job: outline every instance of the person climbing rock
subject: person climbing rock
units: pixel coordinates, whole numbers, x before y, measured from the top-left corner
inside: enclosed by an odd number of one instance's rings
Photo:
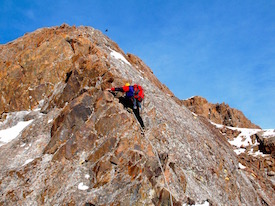
[[[128,108],[132,109],[140,125],[143,130],[145,127],[142,119],[140,115],[141,103],[144,98],[144,94],[143,89],[140,85],[134,84],[135,85],[130,85],[130,83],[126,83],[123,87],[113,87],[110,89],[112,92],[117,91],[121,92],[125,92],[125,96],[119,98],[119,102],[123,104],[125,108],[130,109]]]

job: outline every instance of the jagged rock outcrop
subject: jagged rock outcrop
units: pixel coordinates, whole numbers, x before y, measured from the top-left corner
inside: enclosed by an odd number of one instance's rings
[[[225,126],[220,125],[216,125],[220,131],[229,141],[234,147],[234,150],[238,156],[238,158],[242,168],[243,169],[249,172],[260,180],[259,182],[253,184],[260,184],[262,188],[267,186],[265,185],[269,185],[275,189],[275,164],[274,151],[275,153],[274,144],[275,130],[270,129],[268,130],[253,129],[243,128],[236,128]]]
[[[19,121],[33,120],[14,140],[2,145],[0,149],[0,157],[1,171],[0,175],[1,205],[170,205],[194,204],[207,202],[211,205],[272,205],[274,201],[274,189],[269,181],[263,185],[257,177],[249,172],[238,167],[239,161],[227,139],[206,119],[194,116],[164,85],[160,83],[149,68],[138,58],[131,54],[125,55],[118,46],[99,31],[89,27],[70,27],[64,24],[60,27],[45,28],[26,35],[0,48],[0,79],[1,97],[0,101],[1,128],[8,128],[7,124],[16,125]],[[146,96],[142,116],[146,126],[145,135],[141,134],[139,125],[133,115],[126,110],[116,97],[104,89],[130,82],[140,84],[144,87]],[[14,118],[17,114],[10,112],[33,109],[33,112],[22,113],[20,118]]]
[[[256,134],[255,137],[259,143],[259,146],[264,153],[269,154],[271,154],[275,159],[275,136],[270,136],[269,138],[265,138],[262,136],[262,132],[260,132]]]
[[[228,126],[244,128],[260,128],[260,127],[254,124],[244,116],[244,114],[240,111],[236,109],[232,108],[229,107],[229,105],[224,103],[220,104],[219,103],[215,104],[210,103],[204,98],[199,96],[195,96],[186,100],[182,100],[182,104],[188,108],[191,111],[197,114],[197,115],[201,115],[218,124],[222,124]]]

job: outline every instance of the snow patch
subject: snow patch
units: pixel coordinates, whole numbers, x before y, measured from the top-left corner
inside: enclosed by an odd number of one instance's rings
[[[271,136],[275,136],[275,130],[273,129],[269,129],[263,130],[259,129],[243,128],[231,127],[218,124],[211,122],[212,124],[218,128],[222,128],[225,127],[232,130],[236,130],[240,132],[240,133],[237,137],[232,140],[228,140],[228,141],[231,145],[235,147],[234,152],[238,155],[245,152],[246,150],[245,148],[249,146],[251,146],[251,150],[249,151],[248,152],[249,155],[258,156],[265,156],[265,154],[264,154],[258,150],[257,152],[253,151],[253,147],[259,145],[259,144],[256,140],[254,144],[252,141],[251,136],[257,134],[257,133],[262,131],[263,133],[262,137],[267,138]]]
[[[20,145],[20,147],[25,147],[26,145],[26,143],[22,143],[24,144]]]
[[[42,108],[38,107],[33,110],[34,111],[40,111],[41,109]]]
[[[79,182],[78,189],[81,190],[85,190],[89,189],[89,187],[83,184],[83,182],[81,182],[80,184]]]
[[[203,202],[205,203],[200,204],[196,204],[196,206],[209,206],[209,202],[207,201]]]
[[[258,150],[259,151],[254,152],[252,148],[251,151],[250,151],[247,153],[253,156],[262,156],[263,157],[268,155],[266,154],[265,154]]]
[[[199,203],[192,206],[209,206],[210,205],[208,201],[203,202],[205,203],[199,204]],[[187,204],[183,204],[182,206],[187,206]]]
[[[33,161],[35,159],[29,159],[27,160],[26,160],[24,164],[21,166],[24,166]]]
[[[263,136],[264,137],[266,137],[275,136],[275,130],[273,129],[264,129],[266,130],[262,130],[264,131]]]
[[[192,96],[186,99],[183,100],[185,101],[190,100],[191,99],[195,97],[196,96]]]
[[[2,130],[0,130],[0,141],[5,143],[5,144],[7,143],[11,141],[17,137],[20,133],[23,130],[30,124],[31,124],[33,120],[28,120],[30,121],[22,121],[18,122],[15,126]],[[5,145],[3,144],[1,144],[0,147],[3,145]]]
[[[224,126],[224,125],[213,123],[215,122],[211,122],[212,125],[216,126],[216,128],[223,128]]]
[[[250,137],[250,136],[255,134],[260,131],[262,130],[256,129],[239,128],[237,128],[227,127],[234,130],[237,130],[241,132],[235,139],[231,141],[229,139],[229,142],[230,144],[240,148],[241,147],[246,147],[250,145],[253,145],[252,141]]]
[[[238,164],[240,169],[245,169],[246,167],[240,163]]]
[[[258,129],[240,128],[228,127],[230,129],[237,130],[241,132],[235,139],[231,141],[229,140],[228,142],[232,145],[238,148],[233,151],[238,155],[241,153],[245,152],[245,150],[244,148],[248,146],[252,146],[252,149],[247,153],[254,156],[260,156],[258,155],[264,156],[264,154],[262,152],[258,151],[254,152],[253,150],[253,146],[256,146],[260,144],[256,141],[254,144],[252,141],[251,136],[262,130]]]
[[[89,173],[88,175],[87,173],[85,176],[86,179],[89,179],[90,177]]]
[[[127,61],[123,55],[111,49],[111,51],[110,55],[116,58],[116,59],[120,60],[125,63],[131,66],[131,64]]]
[[[245,152],[245,149],[243,148],[237,148],[239,149],[235,149],[234,152],[238,155]]]

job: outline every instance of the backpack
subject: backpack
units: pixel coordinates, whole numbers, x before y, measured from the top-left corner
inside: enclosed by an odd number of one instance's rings
[[[139,85],[136,84],[133,86],[134,90],[134,98],[136,99],[140,102],[142,102],[143,98],[144,100],[144,95],[143,88]]]

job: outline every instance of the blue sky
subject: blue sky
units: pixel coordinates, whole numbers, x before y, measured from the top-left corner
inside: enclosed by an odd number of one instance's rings
[[[45,0],[41,1],[29,0],[0,0],[1,9],[0,18],[0,44],[4,44],[38,28],[45,27],[58,26],[64,23],[77,26],[81,25],[90,26],[102,31],[119,45],[125,52],[137,55],[150,67],[162,83],[166,84],[178,98],[183,99],[196,95],[202,96],[212,103],[227,103],[232,107],[240,110],[254,123],[264,128],[275,128],[275,14],[275,0],[231,0],[227,1],[217,0],[112,0],[79,0],[75,1],[69,0]],[[105,33],[105,29],[109,30]]]

